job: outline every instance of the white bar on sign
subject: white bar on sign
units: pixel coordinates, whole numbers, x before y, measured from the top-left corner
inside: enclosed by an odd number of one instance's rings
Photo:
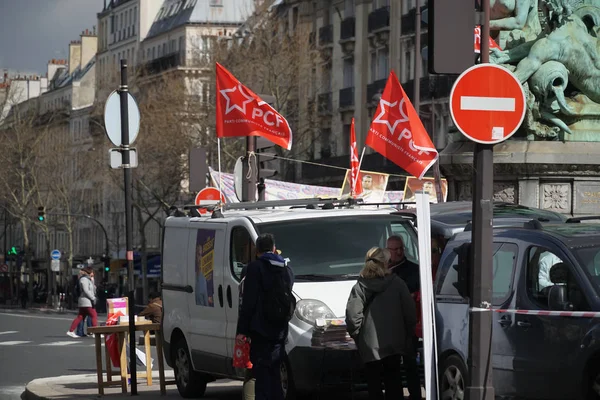
[[[486,111],[495,111],[514,112],[516,108],[516,98],[490,97],[461,96],[460,106],[461,110]]]

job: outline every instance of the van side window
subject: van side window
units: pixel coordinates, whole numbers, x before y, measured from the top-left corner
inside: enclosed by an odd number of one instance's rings
[[[442,295],[451,296],[460,296],[457,286],[458,284],[458,269],[459,257],[457,253],[454,252],[449,256],[452,259],[447,259],[443,267],[441,272],[440,279],[442,283],[440,288],[438,294]],[[450,266],[448,267],[449,262]]]
[[[515,270],[518,248],[515,244],[509,243],[494,243],[493,264],[493,305],[499,306],[505,302],[509,298],[512,291],[514,270]],[[459,270],[459,255],[454,252],[450,259],[447,259],[442,267],[440,278],[441,285],[438,292],[439,295],[454,296],[460,296],[458,288]]]
[[[572,267],[547,248],[534,246],[528,249],[526,283],[528,296],[537,307],[544,310],[549,309],[549,294],[554,286],[566,286],[566,300],[572,304],[572,311],[588,311],[589,307],[584,295],[577,282],[572,272]]]
[[[408,229],[411,229],[407,221],[402,223],[391,223],[391,235],[400,236],[403,240],[404,245],[405,243],[405,254],[406,258],[410,261],[418,264],[418,243],[413,239],[414,233],[412,236]],[[385,247],[387,243],[383,243],[383,247]]]
[[[230,251],[231,271],[236,280],[240,281],[243,268],[256,258],[255,255],[255,245],[251,238],[250,234],[246,228],[241,226],[233,228],[231,235],[231,247]]]

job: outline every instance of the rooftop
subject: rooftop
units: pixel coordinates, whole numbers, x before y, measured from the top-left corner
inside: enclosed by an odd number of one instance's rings
[[[253,12],[253,0],[165,0],[148,34],[148,38],[156,36],[186,24],[207,24],[238,25],[244,22],[247,17]]]

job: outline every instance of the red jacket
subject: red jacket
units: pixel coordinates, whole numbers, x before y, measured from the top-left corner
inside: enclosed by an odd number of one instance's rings
[[[418,291],[412,294],[417,308],[417,324],[415,330],[415,335],[419,338],[423,338],[422,316],[421,295],[420,291]],[[433,281],[435,281],[435,277],[437,270],[437,268],[433,268]]]

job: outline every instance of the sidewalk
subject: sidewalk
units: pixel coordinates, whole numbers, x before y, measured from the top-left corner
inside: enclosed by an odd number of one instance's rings
[[[36,379],[27,384],[25,392],[22,396],[23,400],[89,400],[103,398],[110,400],[123,400],[132,398],[130,393],[121,393],[121,387],[105,388],[105,397],[99,397],[96,384],[97,380],[96,374],[82,374]],[[239,400],[241,396],[242,381],[220,380],[208,385],[204,400]],[[174,384],[167,386],[167,396],[161,396],[158,381],[158,371],[153,373],[153,385],[149,387],[143,379],[138,379],[138,398],[146,400],[173,399],[181,399]],[[173,371],[165,371],[167,380],[173,380]]]

